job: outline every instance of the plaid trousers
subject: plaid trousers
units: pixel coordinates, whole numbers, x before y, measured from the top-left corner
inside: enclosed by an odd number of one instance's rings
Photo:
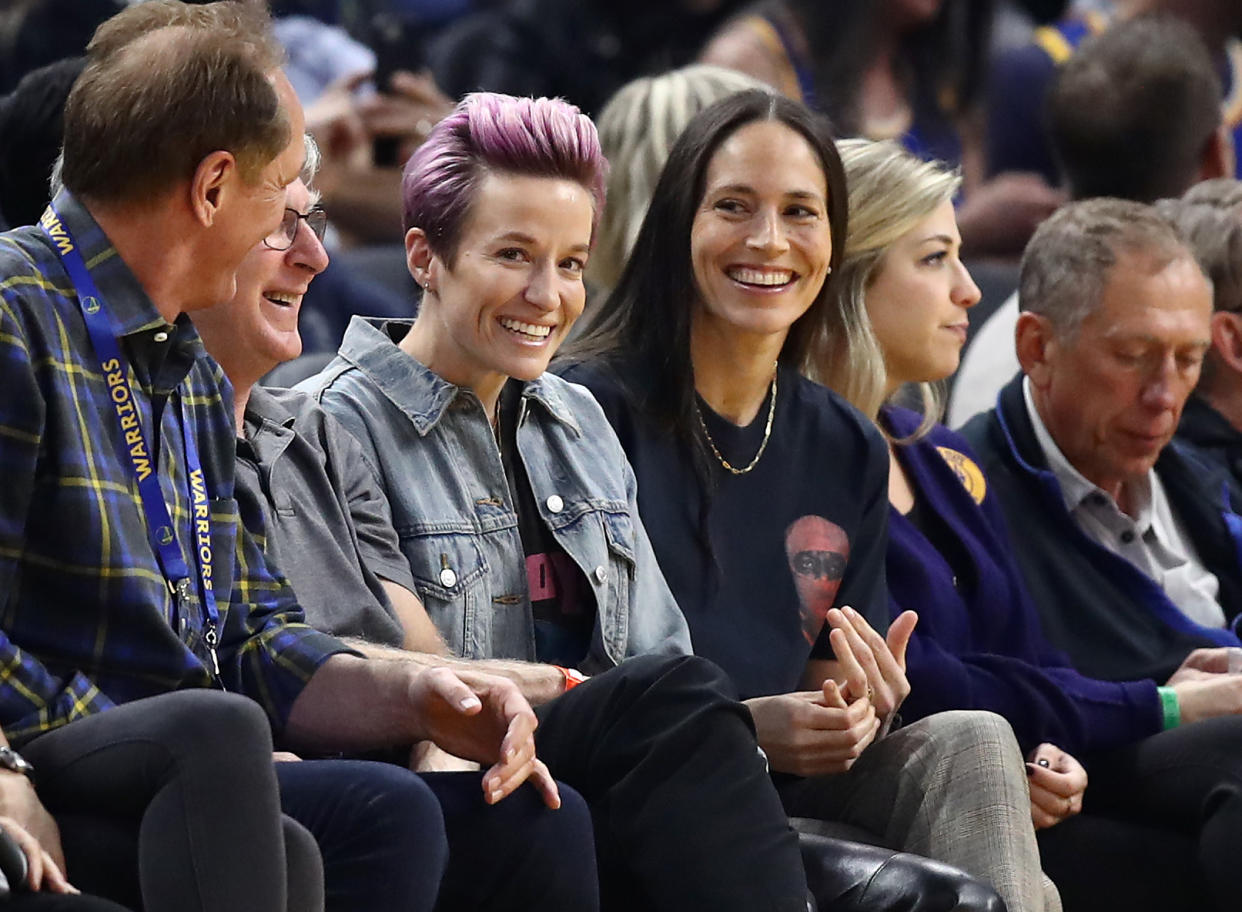
[[[1005,901],[1010,912],[1061,912],[1060,898],[1053,883],[1043,874],[1030,812],[1029,788],[1022,755],[1008,722],[996,714],[977,711],[955,711],[936,714],[899,729],[872,743],[847,773],[804,779],[783,776],[777,787],[790,817],[812,819],[805,828],[825,834],[859,838],[952,864],[990,883]]]

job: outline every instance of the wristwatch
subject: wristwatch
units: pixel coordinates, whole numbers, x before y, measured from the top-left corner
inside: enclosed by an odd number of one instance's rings
[[[34,780],[34,767],[18,753],[8,746],[0,746],[0,769],[6,770],[26,776],[32,783]]]

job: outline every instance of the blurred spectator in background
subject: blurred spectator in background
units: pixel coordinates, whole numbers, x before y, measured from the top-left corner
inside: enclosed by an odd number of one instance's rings
[[[1157,208],[1175,223],[1213,284],[1212,346],[1205,356],[1198,385],[1186,403],[1177,432],[1177,440],[1193,445],[1202,455],[1226,469],[1242,484],[1242,181],[1226,178],[1199,183],[1178,200],[1162,200]]]
[[[638,78],[624,87],[611,98],[597,119],[602,148],[610,164],[607,188],[608,204],[601,219],[587,274],[593,296],[603,299],[616,284],[627,261],[670,149],[688,122],[703,109],[729,94],[747,89],[764,87],[760,81],[737,71],[709,65],[697,64],[658,75]]]
[[[429,47],[429,62],[437,83],[450,96],[476,90],[499,91],[516,95],[563,96],[589,114],[599,111],[608,98],[630,79],[691,63],[705,39],[741,4],[739,0],[510,0],[491,9],[474,14],[450,29]]]
[[[1053,142],[1073,199],[1104,195],[1143,202],[1180,194],[1196,182],[1230,173],[1233,167],[1228,134],[1221,121],[1220,88],[1209,53],[1190,25],[1167,16],[1130,19],[1089,40],[1057,73],[1046,104]],[[967,348],[953,390],[947,421],[952,428],[962,426],[972,415],[992,407],[1002,386],[1019,371],[1013,336],[1019,315],[1016,292],[991,315]]]
[[[26,74],[12,94],[0,99],[0,221],[10,228],[37,222],[50,198],[49,181],[53,164],[60,150],[63,136],[63,109],[71,87],[85,64],[85,58],[79,56],[65,59]]]
[[[1074,12],[1054,25],[1037,29],[1030,44],[1001,53],[994,63],[989,77],[987,174],[1016,170],[1037,172],[1053,183],[1059,180],[1047,119],[1043,116],[1049,87],[1058,68],[1071,58],[1086,39],[1109,28],[1111,17],[1100,9]],[[1242,32],[1242,4],[1236,0],[1116,0],[1114,17],[1119,20],[1149,13],[1164,13],[1182,20],[1195,29],[1208,48],[1223,85],[1223,116],[1236,144],[1242,136]],[[1131,154],[1136,157],[1141,154],[1136,148]]]
[[[406,271],[401,228],[401,164],[453,105],[423,68],[425,43],[439,30],[476,5],[470,0],[275,0],[276,32],[288,55],[286,71],[306,108],[308,130],[318,141],[323,157],[317,184],[334,217],[324,243],[333,251],[332,263],[305,296],[300,329],[306,352],[311,356],[280,382],[292,382],[316,366],[313,354],[335,352],[352,314],[408,318],[416,290]]]
[[[917,156],[963,167],[965,181],[958,222],[969,253],[1016,256],[1037,224],[1063,200],[1039,177],[1015,174],[982,181],[980,102],[992,12],[991,0],[843,0],[827,4],[816,0],[764,0],[727,24],[705,47],[700,59],[747,72],[830,116],[841,135],[861,135],[874,139],[897,139]]]
[[[6,0],[0,3],[0,94],[10,93],[26,73],[64,58],[83,54],[87,44],[98,25],[124,7],[124,0]]]

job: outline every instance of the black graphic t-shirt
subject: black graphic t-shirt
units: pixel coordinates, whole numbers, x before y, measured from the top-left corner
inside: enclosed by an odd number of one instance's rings
[[[522,383],[511,380],[503,387],[500,400],[498,444],[511,496],[518,518],[519,533],[523,544],[536,641],[536,656],[539,661],[568,666],[578,665],[587,654],[594,625],[593,594],[579,568],[562,548],[540,518],[526,471],[516,448],[516,431],[521,403]]]
[[[888,629],[889,611],[884,575],[888,506],[886,445],[872,424],[835,394],[783,368],[779,372],[776,406],[768,445],[754,469],[740,476],[729,473],[710,455],[714,490],[706,491],[694,469],[691,455],[675,436],[656,426],[644,408],[644,372],[632,363],[576,365],[563,371],[565,378],[586,385],[598,399],[618,435],[637,476],[639,509],[663,572],[688,621],[696,652],[715,661],[731,675],[743,698],[797,690],[808,658],[832,658],[824,619],[829,607],[851,605],[881,631]],[[762,443],[770,403],[765,399],[751,425],[737,428],[698,401],[710,437],[723,457],[737,469],[749,465]]]

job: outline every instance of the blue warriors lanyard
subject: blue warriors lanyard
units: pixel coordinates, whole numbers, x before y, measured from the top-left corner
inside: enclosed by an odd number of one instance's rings
[[[101,367],[120,429],[128,464],[136,478],[151,544],[168,585],[178,616],[187,608],[192,584],[190,572],[182,555],[158,479],[158,474],[143,428],[108,308],[69,232],[51,206],[40,223],[61,258],[75,288],[88,333]],[[210,531],[209,499],[197,447],[182,401],[182,428],[191,496],[196,558],[201,586],[201,602],[205,616],[204,640],[209,651],[214,679],[220,684],[220,671],[217,652],[219,640],[219,614],[212,583],[213,552]]]

